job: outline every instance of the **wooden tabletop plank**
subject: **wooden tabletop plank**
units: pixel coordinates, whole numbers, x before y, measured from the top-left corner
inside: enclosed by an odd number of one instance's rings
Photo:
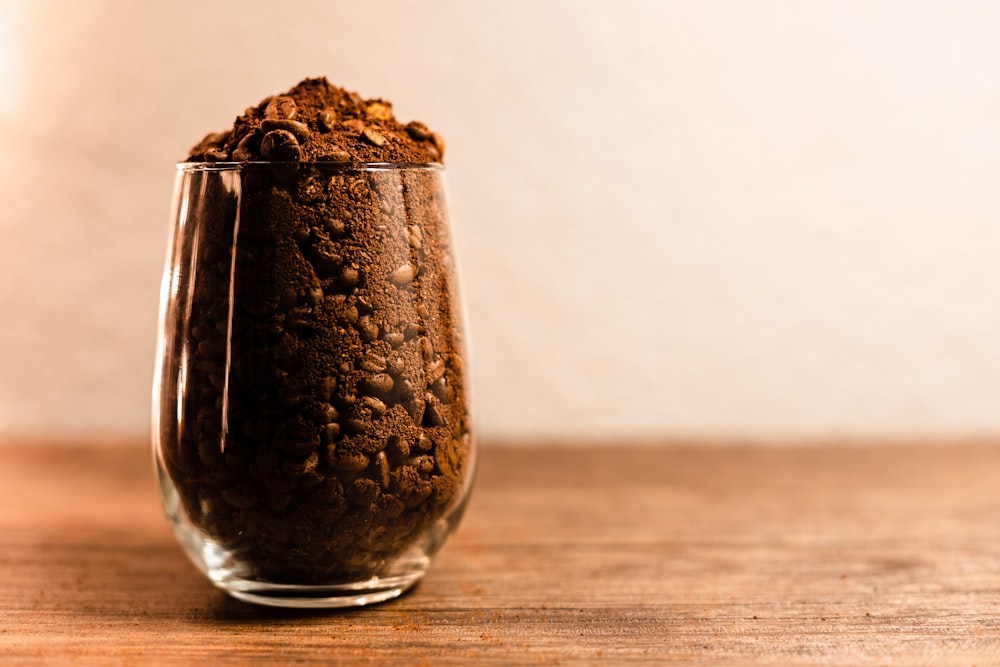
[[[160,513],[147,446],[138,443],[0,444],[0,663],[245,664],[255,662],[329,663],[336,660],[390,664],[526,663],[583,664],[636,662],[718,664],[986,664],[1000,660],[1000,446],[981,444],[808,446],[592,447],[526,446],[484,447],[472,503],[462,525],[416,590],[398,600],[365,609],[335,612],[278,610],[245,605],[218,592],[186,561]]]

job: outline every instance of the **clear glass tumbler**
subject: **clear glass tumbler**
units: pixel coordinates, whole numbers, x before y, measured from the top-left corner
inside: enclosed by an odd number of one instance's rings
[[[472,484],[476,456],[470,417],[464,332],[440,165],[377,164],[347,167],[318,163],[185,163],[178,165],[172,215],[172,232],[163,282],[153,404],[153,446],[164,510],[183,549],[216,586],[245,601],[288,607],[336,607],[361,605],[394,598],[417,582],[462,515]]]

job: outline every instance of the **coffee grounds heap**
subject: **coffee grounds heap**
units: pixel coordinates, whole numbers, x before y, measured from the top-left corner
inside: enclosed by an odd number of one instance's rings
[[[305,79],[285,94],[271,97],[245,111],[228,131],[208,134],[192,151],[188,161],[202,162],[287,161],[324,162],[334,164],[391,162],[424,164],[444,161],[444,140],[417,120],[403,125],[394,118],[391,103],[381,99],[363,100],[358,94],[330,84],[325,78]]]
[[[359,170],[358,163],[433,163],[443,158],[443,140],[420,123],[399,124],[384,100],[364,100],[321,79],[311,79],[246,111],[228,132],[210,135],[191,151],[190,162],[248,161],[241,171],[239,196],[210,180],[190,204],[200,227],[196,280],[186,327],[179,333],[190,361],[181,399],[183,416],[172,446],[165,447],[164,462],[189,518],[201,531],[236,555],[252,576],[289,584],[325,584],[354,581],[378,575],[462,501],[471,473],[471,437],[464,382],[462,331],[444,201],[438,168]],[[254,165],[257,160],[288,161],[281,165]]]

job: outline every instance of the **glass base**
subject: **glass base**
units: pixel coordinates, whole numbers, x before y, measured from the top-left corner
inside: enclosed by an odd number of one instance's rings
[[[423,571],[408,575],[385,578],[374,577],[366,581],[348,584],[320,586],[282,585],[235,579],[212,582],[233,597],[245,602],[275,607],[308,609],[357,607],[387,601],[400,596],[420,580]]]
[[[213,584],[233,597],[245,602],[275,607],[311,609],[356,607],[387,601],[398,597],[416,584],[423,576],[430,564],[430,554],[437,550],[448,532],[449,524],[443,521],[427,536],[386,566],[386,576],[374,576],[361,581],[313,585],[283,584],[246,576],[250,573],[237,555],[203,534],[189,523],[181,510],[177,492],[162,468],[157,465],[164,509],[175,535],[189,558],[209,579]]]

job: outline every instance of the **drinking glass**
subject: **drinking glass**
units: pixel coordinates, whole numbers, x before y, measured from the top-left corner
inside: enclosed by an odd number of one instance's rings
[[[418,582],[461,517],[472,486],[475,452],[468,391],[465,331],[448,224],[443,170],[439,165],[375,164],[344,166],[321,163],[182,163],[176,170],[169,249],[162,285],[153,406],[153,451],[164,510],[183,550],[216,586],[245,601],[285,607],[337,607],[362,605],[394,598]]]

